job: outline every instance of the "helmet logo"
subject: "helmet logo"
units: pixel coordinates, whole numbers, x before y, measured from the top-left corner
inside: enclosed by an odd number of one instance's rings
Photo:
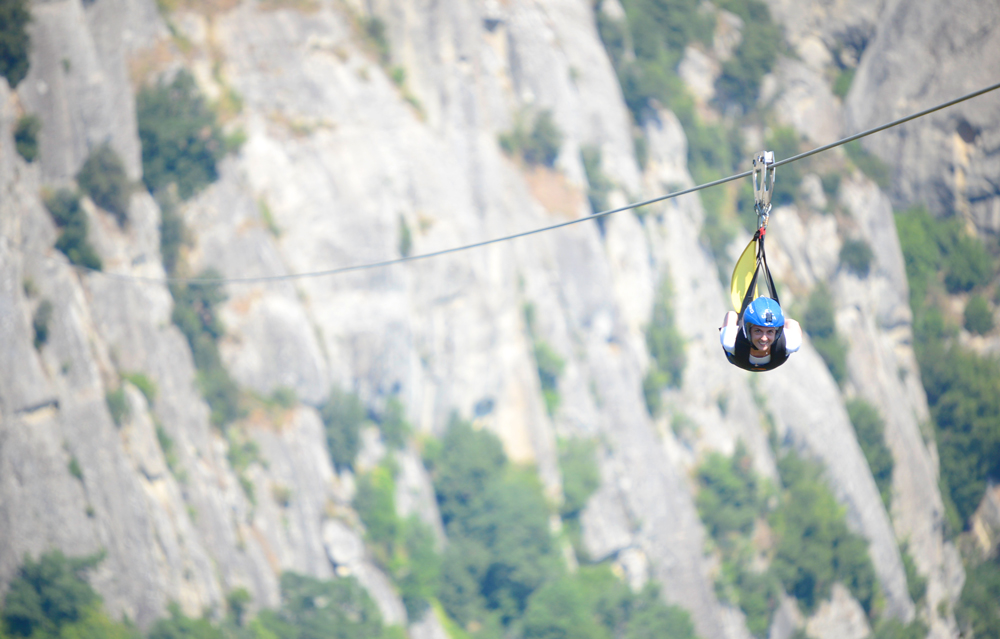
[[[765,313],[764,320],[769,324],[774,323],[775,321],[775,317],[773,313],[770,309],[767,309]]]

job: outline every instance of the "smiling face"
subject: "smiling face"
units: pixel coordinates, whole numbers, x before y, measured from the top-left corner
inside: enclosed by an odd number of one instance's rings
[[[751,325],[750,332],[751,344],[755,350],[767,353],[774,341],[777,333],[777,329]]]

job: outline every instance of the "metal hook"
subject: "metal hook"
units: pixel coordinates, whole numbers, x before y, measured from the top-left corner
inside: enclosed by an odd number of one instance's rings
[[[770,151],[760,151],[753,158],[753,172],[752,176],[755,200],[755,207],[758,217],[758,229],[766,229],[771,206],[771,199],[775,180],[774,153]]]

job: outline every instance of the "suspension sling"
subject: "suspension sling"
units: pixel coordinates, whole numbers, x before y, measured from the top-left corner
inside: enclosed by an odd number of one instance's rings
[[[763,295],[780,302],[766,261],[765,238],[771,205],[771,196],[775,179],[774,158],[773,152],[761,151],[754,157],[753,183],[755,196],[755,209],[758,219],[757,231],[737,261],[731,280],[731,300],[740,317],[753,300]]]
[[[771,359],[765,364],[754,365],[750,362],[751,344],[743,323],[745,310],[759,297],[769,297],[781,306],[766,259],[765,240],[775,174],[773,152],[762,151],[754,157],[753,183],[755,196],[755,209],[758,218],[757,231],[737,261],[731,280],[731,299],[734,307],[738,312],[735,352],[726,354],[728,360],[737,367],[756,372],[773,369],[784,363],[788,358],[782,328],[778,328],[775,341],[771,348]]]

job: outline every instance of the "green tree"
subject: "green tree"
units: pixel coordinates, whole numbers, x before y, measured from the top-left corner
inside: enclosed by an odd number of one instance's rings
[[[564,500],[560,512],[563,517],[577,517],[586,505],[590,497],[600,487],[600,473],[596,459],[596,443],[591,440],[573,438],[560,440],[558,448],[559,467],[562,475]]]
[[[987,300],[982,295],[973,295],[969,300],[964,311],[964,324],[966,329],[973,333],[981,335],[988,333],[994,328],[994,319],[993,312]]]
[[[54,637],[59,635],[61,629],[84,618],[88,610],[100,603],[100,597],[85,580],[85,573],[101,560],[101,555],[82,558],[67,558],[60,550],[45,553],[36,561],[27,556],[12,582],[5,597],[3,609],[0,614],[5,632],[12,637]]]
[[[803,326],[811,338],[814,346],[826,363],[836,381],[841,384],[846,377],[846,354],[848,346],[837,333],[834,315],[833,298],[825,284],[820,283],[809,295],[806,312],[803,318]]]
[[[874,256],[871,246],[865,241],[861,239],[846,239],[843,244],[839,255],[840,263],[850,271],[859,277],[863,278],[867,277],[870,271],[871,262]]]
[[[762,79],[771,70],[778,55],[784,48],[782,31],[779,25],[772,20],[767,4],[758,0],[725,0],[719,5],[737,14],[744,20],[745,26],[742,32],[742,39],[732,57],[723,63],[722,72],[716,82],[716,88],[720,101],[738,104],[747,113],[756,105]]]
[[[534,353],[542,391],[547,410],[550,416],[554,415],[559,406],[560,400],[558,389],[558,379],[564,367],[564,361],[545,341],[535,340]]]
[[[522,635],[524,639],[609,639],[609,632],[596,622],[580,586],[577,581],[567,577],[546,584],[535,591],[530,598],[522,619],[523,628]]]
[[[876,408],[863,399],[856,398],[848,401],[846,407],[858,441],[864,454],[887,511],[891,509],[892,489],[892,480],[894,461],[892,454],[886,443],[884,435],[884,422]]]
[[[1000,637],[1000,606],[996,606],[1000,598],[1000,560],[994,558],[977,563],[967,570],[965,583],[955,613],[964,636],[973,636],[979,638],[993,638]]]
[[[226,152],[226,144],[214,114],[198,91],[193,77],[186,71],[180,71],[169,84],[161,82],[155,86],[142,88],[137,97],[137,114],[139,134],[142,147],[143,179],[148,189],[154,193],[174,183],[180,198],[187,199],[217,179],[217,163]]]
[[[492,615],[506,626],[522,614],[531,594],[549,578],[558,573],[561,561],[554,549],[548,527],[548,508],[536,476],[510,467],[495,435],[473,429],[467,422],[453,417],[431,464],[438,504],[450,541],[442,566],[440,601],[450,615],[464,625],[471,621],[487,622]]]
[[[197,383],[203,397],[211,408],[211,420],[214,425],[220,427],[238,418],[242,413],[239,403],[239,390],[222,363],[216,342],[226,331],[218,315],[217,307],[227,298],[221,286],[211,281],[221,278],[221,274],[211,267],[199,274],[197,279],[210,281],[172,285],[170,289],[174,299],[174,307],[171,318],[188,340],[197,370]]]
[[[551,168],[558,156],[563,140],[563,135],[556,125],[552,112],[548,110],[544,110],[538,114],[531,132],[525,144],[522,152],[525,161],[530,165],[540,164]]]
[[[718,453],[710,453],[698,468],[697,477],[699,488],[696,499],[697,508],[712,537],[722,544],[729,544],[733,535],[745,535],[751,531],[760,508],[759,487],[752,465],[752,460],[741,441],[732,457],[726,457]]]
[[[49,334],[49,327],[52,317],[54,308],[51,302],[47,299],[41,301],[36,309],[32,319],[32,324],[34,335],[33,343],[35,348],[40,349],[47,342]]]
[[[61,232],[55,245],[58,250],[65,254],[71,263],[95,270],[101,270],[102,264],[99,256],[88,240],[89,226],[86,215],[80,205],[80,195],[71,189],[62,188],[54,192],[48,192],[43,195],[43,201]]]
[[[42,123],[38,116],[33,114],[25,115],[18,119],[14,134],[16,149],[23,159],[29,163],[37,159],[38,153],[38,136],[40,132]]]
[[[412,433],[412,427],[405,418],[405,407],[397,397],[393,396],[387,400],[385,410],[380,418],[379,427],[386,444],[393,449],[401,449],[405,447],[407,438]]]
[[[326,401],[320,408],[320,414],[324,424],[327,443],[332,461],[339,468],[353,468],[354,460],[360,448],[360,429],[367,417],[367,411],[356,394],[333,387]]]
[[[282,605],[277,613],[261,614],[258,619],[261,627],[284,639],[388,639],[394,635],[383,624],[375,603],[355,578],[349,577],[326,581],[287,572],[281,576]]]
[[[27,26],[31,19],[27,0],[0,0],[0,75],[6,78],[11,87],[15,89],[28,73],[29,64],[30,38],[27,31]]]
[[[118,155],[107,142],[92,151],[76,176],[77,182],[82,190],[89,196],[96,205],[113,214],[120,226],[124,226],[127,219],[131,187],[125,172],[124,166]]]
[[[581,147],[581,155],[588,183],[588,199],[593,213],[599,213],[609,209],[607,195],[614,187],[613,183],[602,170],[602,155],[600,147],[592,145]]]
[[[920,349],[921,373],[936,430],[942,477],[963,522],[976,510],[983,496],[988,478],[1000,478],[1000,361],[965,351],[956,345],[946,346],[933,342]]]
[[[820,467],[788,453],[779,462],[779,472],[788,492],[769,520],[779,540],[776,547],[771,569],[789,594],[794,595],[807,613],[813,612],[818,604],[829,596],[834,582],[842,582],[865,609],[870,612],[877,586],[874,572],[864,540],[848,530],[844,511],[824,484]]]
[[[160,619],[153,625],[148,634],[148,639],[224,639],[224,634],[207,619],[193,619],[184,615],[176,603],[172,603],[168,607],[169,617],[165,619]]]

